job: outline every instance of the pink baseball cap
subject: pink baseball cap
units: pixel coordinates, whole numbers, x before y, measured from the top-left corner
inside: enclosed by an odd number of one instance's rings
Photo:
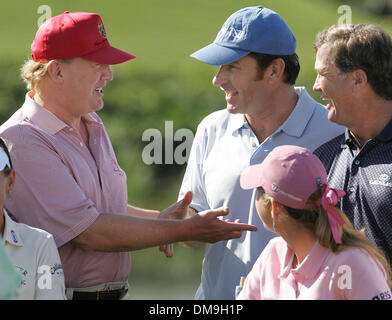
[[[310,195],[327,183],[327,176],[325,168],[317,156],[305,148],[291,145],[283,145],[275,148],[271,151],[261,164],[253,165],[245,169],[242,173],[240,179],[240,184],[243,189],[252,189],[260,186],[272,197],[282,204],[295,209],[308,209],[306,203]]]
[[[111,46],[107,38],[104,26],[101,18],[98,14],[85,12],[67,12],[53,17],[44,22],[37,31],[36,35],[31,47],[32,59],[37,62],[47,62],[53,59],[69,59],[78,57],[99,63],[111,65],[121,63],[137,57],[126,52]]]

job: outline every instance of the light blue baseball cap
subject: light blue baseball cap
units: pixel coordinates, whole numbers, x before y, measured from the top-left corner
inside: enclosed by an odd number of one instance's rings
[[[211,65],[223,65],[234,62],[252,52],[276,55],[290,55],[295,53],[296,47],[296,39],[284,20],[275,12],[267,8],[260,6],[254,6],[241,9],[230,16],[223,25],[214,42],[190,55],[192,57]]]

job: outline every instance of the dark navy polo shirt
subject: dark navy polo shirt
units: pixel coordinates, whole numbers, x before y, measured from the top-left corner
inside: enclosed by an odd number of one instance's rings
[[[339,202],[340,209],[348,216],[356,229],[364,228],[369,239],[385,252],[391,265],[392,262],[392,120],[381,132],[378,136],[368,141],[360,148],[352,137],[348,130],[343,134],[322,145],[314,152],[320,159],[326,168],[328,175],[328,182],[330,187],[345,190],[346,194]]]

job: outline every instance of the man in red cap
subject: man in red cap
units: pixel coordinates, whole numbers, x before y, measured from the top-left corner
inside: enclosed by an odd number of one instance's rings
[[[228,209],[207,210],[187,220],[170,220],[184,216],[193,195],[189,191],[182,200],[162,212],[137,208],[127,204],[127,192],[126,175],[119,166],[109,138],[101,120],[95,112],[103,107],[103,87],[114,78],[109,65],[125,62],[136,57],[110,45],[100,15],[83,12],[66,12],[45,22],[39,29],[32,45],[32,60],[27,61],[22,68],[22,75],[29,90],[24,104],[9,120],[0,127],[0,134],[12,144],[11,156],[17,171],[15,187],[5,206],[20,221],[53,233],[63,265],[68,299],[120,299],[126,296],[130,264],[128,251],[180,241],[195,240],[210,242],[241,236],[243,230],[256,230],[254,226],[223,221],[217,217],[228,214]]]

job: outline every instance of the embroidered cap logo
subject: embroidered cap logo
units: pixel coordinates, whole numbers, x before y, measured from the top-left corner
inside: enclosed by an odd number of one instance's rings
[[[302,199],[286,192],[281,189],[274,183],[271,184],[271,189],[276,192],[281,194],[296,201],[301,202],[302,200]]]
[[[98,30],[101,36],[105,39],[107,38],[105,30],[103,24],[100,22],[98,25]]]

